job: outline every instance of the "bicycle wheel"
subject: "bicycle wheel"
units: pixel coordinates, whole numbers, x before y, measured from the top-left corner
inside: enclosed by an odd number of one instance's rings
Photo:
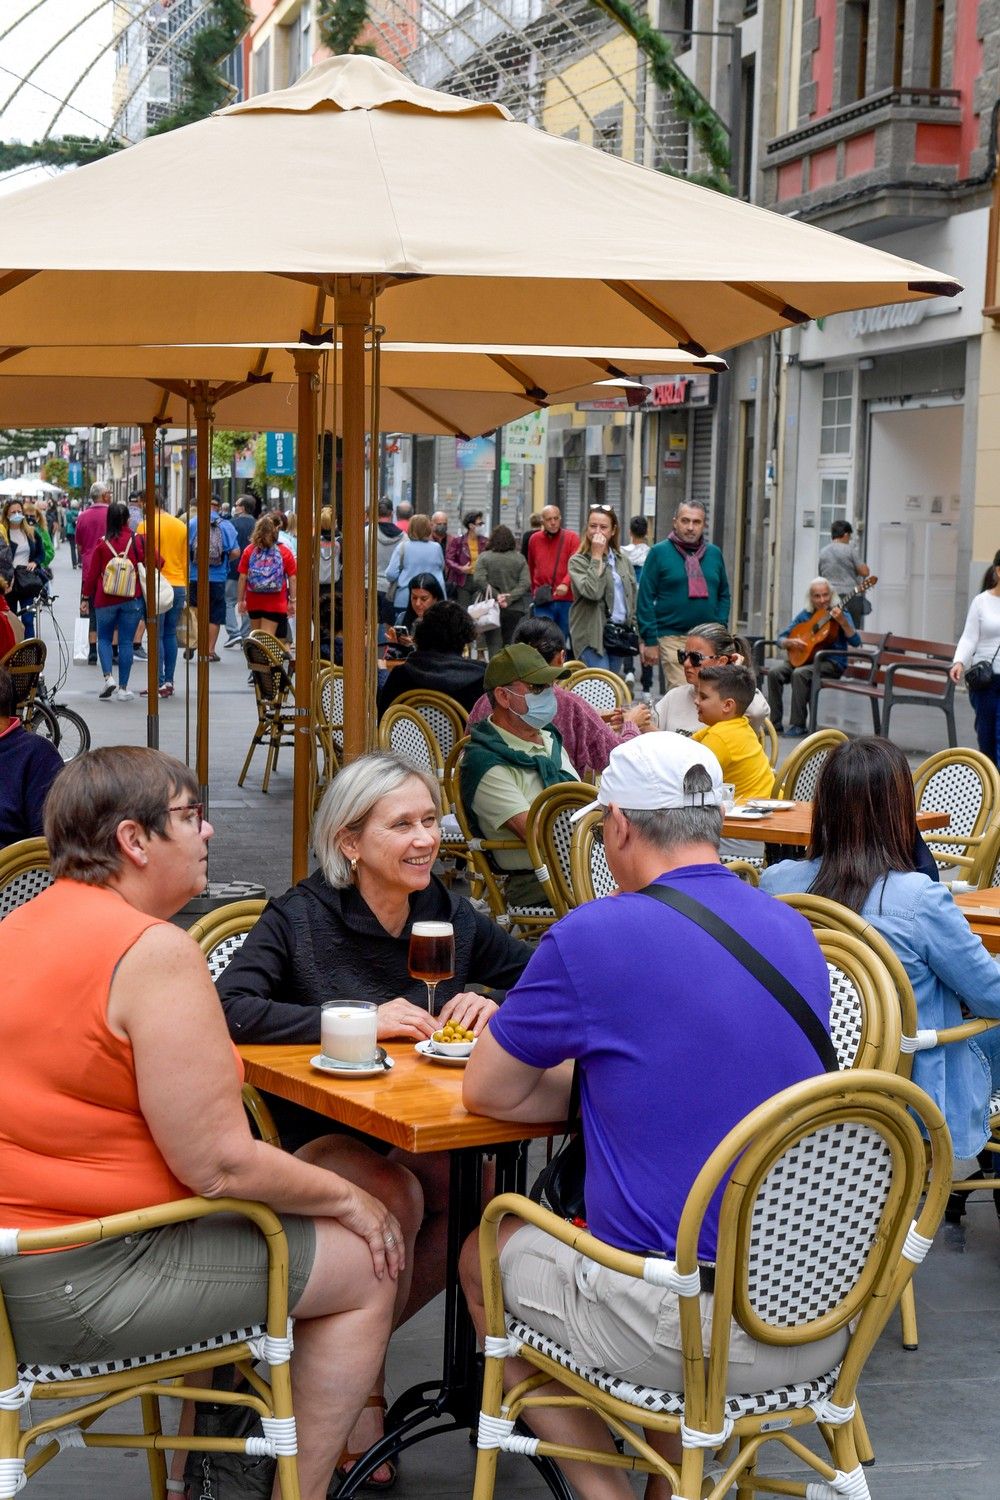
[[[59,732],[57,747],[64,761],[69,761],[88,750],[91,743],[91,734],[86,720],[77,712],[62,705],[55,705],[51,710],[58,722]]]
[[[25,712],[23,721],[26,728],[35,733],[50,740],[58,749],[61,732],[61,727],[53,711],[45,704],[36,698],[30,708]]]

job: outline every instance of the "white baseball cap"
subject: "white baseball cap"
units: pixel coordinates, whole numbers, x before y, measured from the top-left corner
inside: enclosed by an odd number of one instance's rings
[[[723,807],[723,776],[720,763],[712,751],[694,740],[674,732],[664,731],[639,735],[614,749],[600,781],[597,803],[605,807],[614,804],[626,810],[666,810],[693,807]],[[703,793],[685,792],[685,776],[694,767],[704,767],[711,779],[711,788]],[[593,808],[591,804],[574,814],[574,821]]]

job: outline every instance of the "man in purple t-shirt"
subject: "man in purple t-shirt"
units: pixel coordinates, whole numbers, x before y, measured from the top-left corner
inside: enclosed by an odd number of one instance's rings
[[[479,1042],[465,1072],[464,1102],[471,1111],[506,1119],[549,1120],[566,1117],[573,1059],[580,1069],[588,1228],[599,1238],[626,1251],[674,1255],[681,1211],[699,1169],[729,1130],[763,1101],[794,1083],[824,1072],[818,1054],[797,1023],[733,955],[688,917],[641,892],[655,881],[693,898],[732,925],[791,982],[826,1029],[829,1021],[829,983],[825,962],[805,918],[734,876],[719,861],[723,790],[721,768],[711,750],[674,733],[643,735],[613,750],[600,787],[606,856],[621,893],[577,908],[551,928]],[[583,1364],[597,1364],[642,1385],[682,1389],[679,1325],[675,1293],[601,1269],[531,1226],[509,1217],[501,1226],[502,1266],[506,1308],[571,1350]],[[788,1350],[755,1344],[741,1331],[741,1391],[765,1390],[782,1382]],[[572,1424],[574,1442],[606,1449],[610,1439],[596,1419],[549,1410],[542,1419],[549,1441]],[[463,1282],[474,1319],[483,1331],[478,1258],[471,1240],[463,1256]],[[717,1201],[704,1219],[699,1255],[708,1292],[716,1258]],[[817,1346],[808,1349],[812,1375],[833,1367],[844,1344]],[[511,1359],[511,1377],[522,1380],[527,1367]]]
[[[105,534],[107,521],[107,512],[112,493],[109,485],[103,482],[96,482],[91,487],[88,504],[80,514],[78,519],[75,539],[83,578],[86,574],[91,554]],[[89,637],[89,664],[95,665],[97,661],[96,642],[96,612],[93,596],[86,600],[91,626]]]

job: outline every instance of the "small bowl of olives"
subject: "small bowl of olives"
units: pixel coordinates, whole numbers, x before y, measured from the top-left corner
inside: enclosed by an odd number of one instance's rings
[[[433,1033],[430,1043],[436,1052],[446,1056],[462,1058],[470,1055],[476,1041],[474,1032],[458,1025],[452,1021],[448,1021],[441,1029]]]

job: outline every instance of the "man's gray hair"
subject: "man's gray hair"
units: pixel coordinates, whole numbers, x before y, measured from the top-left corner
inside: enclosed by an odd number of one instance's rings
[[[629,810],[622,807],[621,811],[640,837],[662,852],[670,852],[677,847],[693,843],[709,843],[717,852],[720,844],[724,812],[720,806],[693,805],[685,808]],[[695,765],[689,768],[684,777],[684,793],[694,799],[712,790],[712,779],[705,766]]]
[[[98,481],[92,484],[89,492],[89,496],[91,503],[100,503],[102,496],[108,496],[112,493],[111,486],[107,483],[102,481]]]
[[[436,779],[397,755],[386,752],[375,752],[361,756],[340,771],[325,793],[313,823],[312,846],[324,875],[331,886],[344,889],[353,883],[349,861],[338,846],[342,833],[360,831],[378,802],[414,778],[422,782],[430,794],[436,809],[440,810],[440,795]]]
[[[707,504],[699,499],[682,499],[677,504],[674,514],[675,518],[681,508],[695,509],[701,511],[702,515],[707,518]]]

